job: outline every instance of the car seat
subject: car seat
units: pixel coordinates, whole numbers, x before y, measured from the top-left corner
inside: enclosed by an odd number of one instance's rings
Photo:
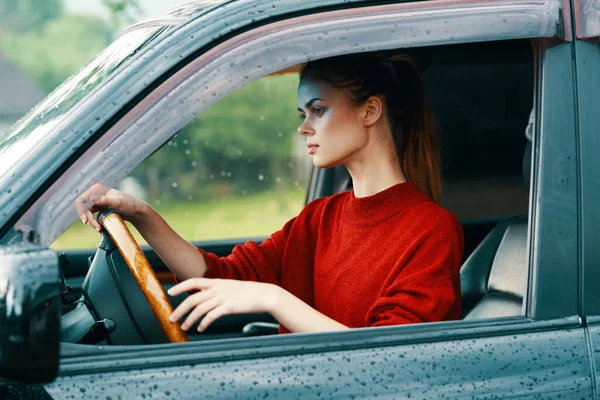
[[[460,270],[462,301],[462,313],[463,319],[491,318],[523,315],[523,299],[525,295],[528,272],[528,244],[527,239],[528,221],[526,215],[519,215],[507,219],[498,224],[483,240],[464,263]],[[532,111],[526,131],[527,143],[523,159],[523,174],[526,185],[529,189],[532,144],[531,140],[534,120]]]

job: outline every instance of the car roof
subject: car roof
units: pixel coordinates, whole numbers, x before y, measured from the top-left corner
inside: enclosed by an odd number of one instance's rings
[[[124,30],[122,34],[141,28],[152,26],[158,26],[165,25],[175,26],[180,25],[210,10],[218,7],[225,3],[232,1],[230,0],[197,0],[179,6],[166,12],[152,16],[133,25]]]

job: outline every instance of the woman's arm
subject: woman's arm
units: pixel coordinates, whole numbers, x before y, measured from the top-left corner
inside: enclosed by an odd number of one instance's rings
[[[296,333],[305,332],[318,332],[348,330],[350,328],[334,320],[319,312],[290,293],[281,288],[276,287],[275,301],[268,312],[282,325],[292,332]]]
[[[165,220],[151,206],[147,205],[137,217],[131,220],[132,223],[165,264],[179,279],[184,280],[194,277],[203,277],[207,269],[207,264],[201,252],[192,244],[183,238],[171,228]]]
[[[96,184],[79,196],[76,202],[78,213],[83,223],[89,225],[100,232],[102,228],[94,218],[92,213],[108,207],[119,213],[123,219],[130,221],[171,271],[181,280],[197,277],[236,279],[272,283],[279,283],[281,260],[280,256],[284,251],[288,234],[294,223],[295,218],[289,221],[281,230],[276,232],[259,245],[252,241],[236,246],[229,257],[220,257],[197,248],[177,234],[159,214],[147,203],[133,196],[102,185]]]
[[[100,232],[102,228],[94,218],[92,213],[108,207],[120,214],[122,218],[132,223],[167,266],[173,272],[182,279],[204,276],[207,269],[207,264],[202,254],[190,243],[177,234],[155,210],[147,203],[133,196],[100,184],[95,184],[77,198],[76,205],[78,213],[83,223],[89,225]]]
[[[174,322],[181,319],[186,313],[191,312],[181,326],[185,330],[189,329],[197,320],[204,316],[198,327],[198,331],[203,331],[213,322],[224,315],[268,312],[291,332],[320,332],[350,329],[317,311],[277,285],[255,282],[247,282],[234,280],[199,278],[194,278],[183,282],[169,289],[168,293],[172,296],[178,295],[182,293],[196,290],[200,291],[186,298],[177,308],[170,317],[170,321]]]

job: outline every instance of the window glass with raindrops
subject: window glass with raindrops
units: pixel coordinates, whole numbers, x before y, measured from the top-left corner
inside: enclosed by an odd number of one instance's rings
[[[117,189],[134,195],[144,200],[157,210],[176,232],[189,241],[197,241],[268,236],[298,214],[304,205],[312,166],[311,159],[305,150],[305,143],[297,132],[298,125],[296,92],[298,81],[297,73],[264,77],[240,89],[213,105],[181,130],[169,141],[122,180]],[[98,234],[77,220],[51,247],[58,249],[77,249],[92,248],[98,245]],[[132,228],[138,242],[145,243],[144,239]]]

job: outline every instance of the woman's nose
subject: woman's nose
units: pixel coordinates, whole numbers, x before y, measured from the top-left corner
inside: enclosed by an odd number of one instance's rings
[[[304,121],[298,128],[298,133],[304,136],[310,135],[314,134],[314,131],[306,121]]]

